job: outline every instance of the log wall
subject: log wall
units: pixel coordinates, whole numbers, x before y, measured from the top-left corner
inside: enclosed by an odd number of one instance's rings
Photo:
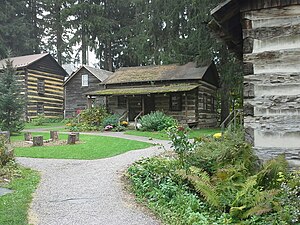
[[[178,120],[181,124],[185,124],[194,122],[198,122],[198,127],[216,127],[217,125],[216,96],[217,88],[213,86],[201,81],[199,84],[199,88],[188,92],[181,92],[182,97],[182,110],[178,111],[174,111],[170,110],[170,93],[160,94],[154,94],[155,111],[162,111],[166,114],[171,116]],[[107,97],[107,105],[109,112],[121,114],[126,111],[129,106],[131,113],[129,116],[131,120],[142,110],[142,99],[143,97],[139,95],[133,96],[126,96],[128,102],[126,107],[118,107],[118,96],[111,96]],[[112,85],[108,88],[118,88],[119,86]],[[128,87],[132,87],[124,85],[123,88]]]
[[[244,88],[245,121],[246,135],[247,140],[252,142],[259,156],[263,159],[268,159],[282,153],[286,153],[287,158],[292,165],[300,165],[300,63],[299,65],[300,57],[300,5],[295,5],[278,8],[273,8],[248,11],[242,13],[243,29],[245,73]]]

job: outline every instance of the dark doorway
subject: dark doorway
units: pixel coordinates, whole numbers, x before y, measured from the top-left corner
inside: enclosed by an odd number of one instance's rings
[[[146,95],[148,96],[144,96],[144,114],[148,114],[154,111],[155,111],[155,100],[154,95]]]
[[[129,121],[134,121],[135,117],[142,111],[142,100],[141,96],[131,96],[133,97],[128,97],[129,114],[128,117],[129,115]]]

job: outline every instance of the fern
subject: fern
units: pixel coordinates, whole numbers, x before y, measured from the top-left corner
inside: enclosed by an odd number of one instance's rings
[[[215,207],[220,207],[220,202],[218,194],[210,180],[210,178],[207,172],[199,168],[195,167],[190,167],[189,171],[191,172],[187,175],[186,171],[180,170],[178,173],[182,178],[189,181],[193,186],[197,193],[198,193],[204,197],[207,202],[211,205]]]
[[[257,181],[258,185],[263,187],[267,189],[270,188],[279,187],[280,183],[276,181],[279,173],[287,174],[288,166],[288,164],[286,160],[284,155],[280,155],[275,158],[268,161],[264,164],[263,169],[259,172],[257,174]]]

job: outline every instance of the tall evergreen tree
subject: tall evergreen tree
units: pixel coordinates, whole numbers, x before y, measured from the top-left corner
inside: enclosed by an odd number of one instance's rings
[[[32,40],[30,35],[31,25],[30,21],[26,19],[27,11],[27,5],[25,0],[6,1],[2,0],[0,3],[1,7],[0,16],[0,57],[3,58],[7,57],[8,50],[11,50],[11,54],[14,56],[21,55],[30,54],[34,52],[32,44],[34,41]]]
[[[11,132],[18,132],[24,128],[24,122],[23,118],[24,110],[24,101],[21,95],[20,86],[17,81],[17,74],[14,68],[11,60],[6,60],[6,64],[3,68],[2,72],[0,74],[0,128],[3,130],[7,130]]]
[[[70,28],[70,21],[69,17],[73,15],[69,13],[69,9],[74,2],[73,0],[42,0],[43,4],[42,3],[43,11],[43,26],[44,28],[42,48],[56,56],[56,58],[59,64],[69,63],[69,62],[73,61],[71,57],[73,53],[72,47],[72,43],[69,43],[71,33]]]

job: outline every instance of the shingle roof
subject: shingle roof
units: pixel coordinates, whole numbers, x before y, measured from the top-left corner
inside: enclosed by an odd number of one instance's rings
[[[48,53],[40,53],[42,54],[37,54],[22,56],[9,58],[13,61],[13,66],[17,68],[21,68],[26,67],[31,64],[39,60],[48,55],[50,54]],[[4,67],[6,63],[4,62],[8,59],[2,59],[4,60],[0,60],[0,68]]]
[[[74,72],[70,75],[64,83],[63,86],[65,86],[79,71],[83,68],[84,68],[90,72],[93,75],[100,81],[102,82],[106,79],[113,74],[112,72],[101,69],[91,67],[86,65],[83,65],[80,67]]]
[[[197,67],[195,63],[191,62],[182,66],[174,64],[168,65],[151,66],[129,67],[124,67],[117,70],[114,74],[104,81],[104,83],[109,84],[127,83],[138,82],[158,81],[169,80],[191,80],[202,79],[209,66],[201,67]]]

